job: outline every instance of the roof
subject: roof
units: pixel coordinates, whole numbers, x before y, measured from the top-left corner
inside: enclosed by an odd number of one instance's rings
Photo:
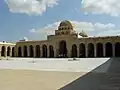
[[[67,20],[65,20],[61,22],[59,26],[61,27],[62,26],[72,26],[71,22]]]

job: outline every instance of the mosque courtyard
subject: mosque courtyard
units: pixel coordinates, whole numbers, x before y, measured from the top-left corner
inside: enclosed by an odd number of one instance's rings
[[[107,86],[103,86],[106,84],[107,78],[107,74],[111,73],[116,75],[116,72],[119,72],[118,70],[120,62],[119,63],[119,58],[76,58],[76,60],[73,60],[73,58],[29,58],[0,58],[3,60],[0,60],[0,86],[1,90],[45,90],[82,90],[80,89],[89,90],[105,90],[99,88],[108,88]],[[117,79],[119,75],[117,73]],[[105,89],[108,90],[112,90],[110,89]],[[111,89],[114,90],[118,90],[116,89]],[[119,88],[120,88],[120,87],[116,87]]]

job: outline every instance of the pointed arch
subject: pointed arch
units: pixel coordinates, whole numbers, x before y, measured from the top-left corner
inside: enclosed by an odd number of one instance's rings
[[[96,53],[97,57],[103,57],[103,44],[101,43],[97,43],[96,48]]]
[[[9,45],[7,48],[7,56],[10,56],[10,53],[11,49]]]
[[[88,57],[94,57],[94,44],[90,43],[88,45]]]
[[[77,45],[75,44],[72,45],[71,57],[77,57]]]
[[[52,45],[50,45],[49,48],[49,56],[50,58],[54,58],[54,49]]]
[[[23,48],[24,52],[24,57],[27,57],[28,55],[27,46],[25,44]]]
[[[115,55],[116,57],[120,57],[120,43],[118,42],[116,43],[115,44]]]
[[[59,53],[60,57],[67,57],[67,46],[66,41],[62,40],[61,42],[60,40],[59,47]]]
[[[40,46],[38,45],[36,45],[35,49],[36,53],[36,57],[39,58],[40,56]]]
[[[34,53],[33,46],[31,44],[29,47],[30,57],[34,57]]]
[[[112,57],[113,55],[113,51],[112,44],[109,42],[108,41],[105,45],[106,55],[106,57]]]
[[[4,56],[5,58],[6,47],[4,46],[2,46],[1,52],[1,56]]]
[[[86,54],[85,48],[85,44],[81,43],[79,46],[79,57],[85,57],[85,52]]]
[[[47,46],[44,44],[42,47],[42,51],[43,51],[42,55],[44,56],[41,57],[46,58],[47,58]]]
[[[18,57],[22,57],[22,51],[21,47],[18,47]]]
[[[16,56],[15,55],[15,54],[14,51],[15,53],[15,48],[13,46],[12,49],[12,57]]]

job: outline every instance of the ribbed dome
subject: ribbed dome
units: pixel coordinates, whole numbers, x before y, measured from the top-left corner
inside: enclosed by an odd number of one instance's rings
[[[72,27],[72,25],[70,21],[66,20],[65,20],[61,22],[59,26],[61,27],[62,26],[68,26]]]
[[[66,20],[62,21],[59,25],[58,30],[73,30],[73,27],[70,21]]]

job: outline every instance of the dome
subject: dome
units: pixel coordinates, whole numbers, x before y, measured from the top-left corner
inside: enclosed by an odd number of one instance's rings
[[[66,20],[65,20],[61,22],[59,26],[61,27],[62,26],[70,26],[71,28],[72,25],[70,21]]]
[[[59,24],[58,30],[73,30],[73,27],[70,21],[65,20],[63,21]]]

